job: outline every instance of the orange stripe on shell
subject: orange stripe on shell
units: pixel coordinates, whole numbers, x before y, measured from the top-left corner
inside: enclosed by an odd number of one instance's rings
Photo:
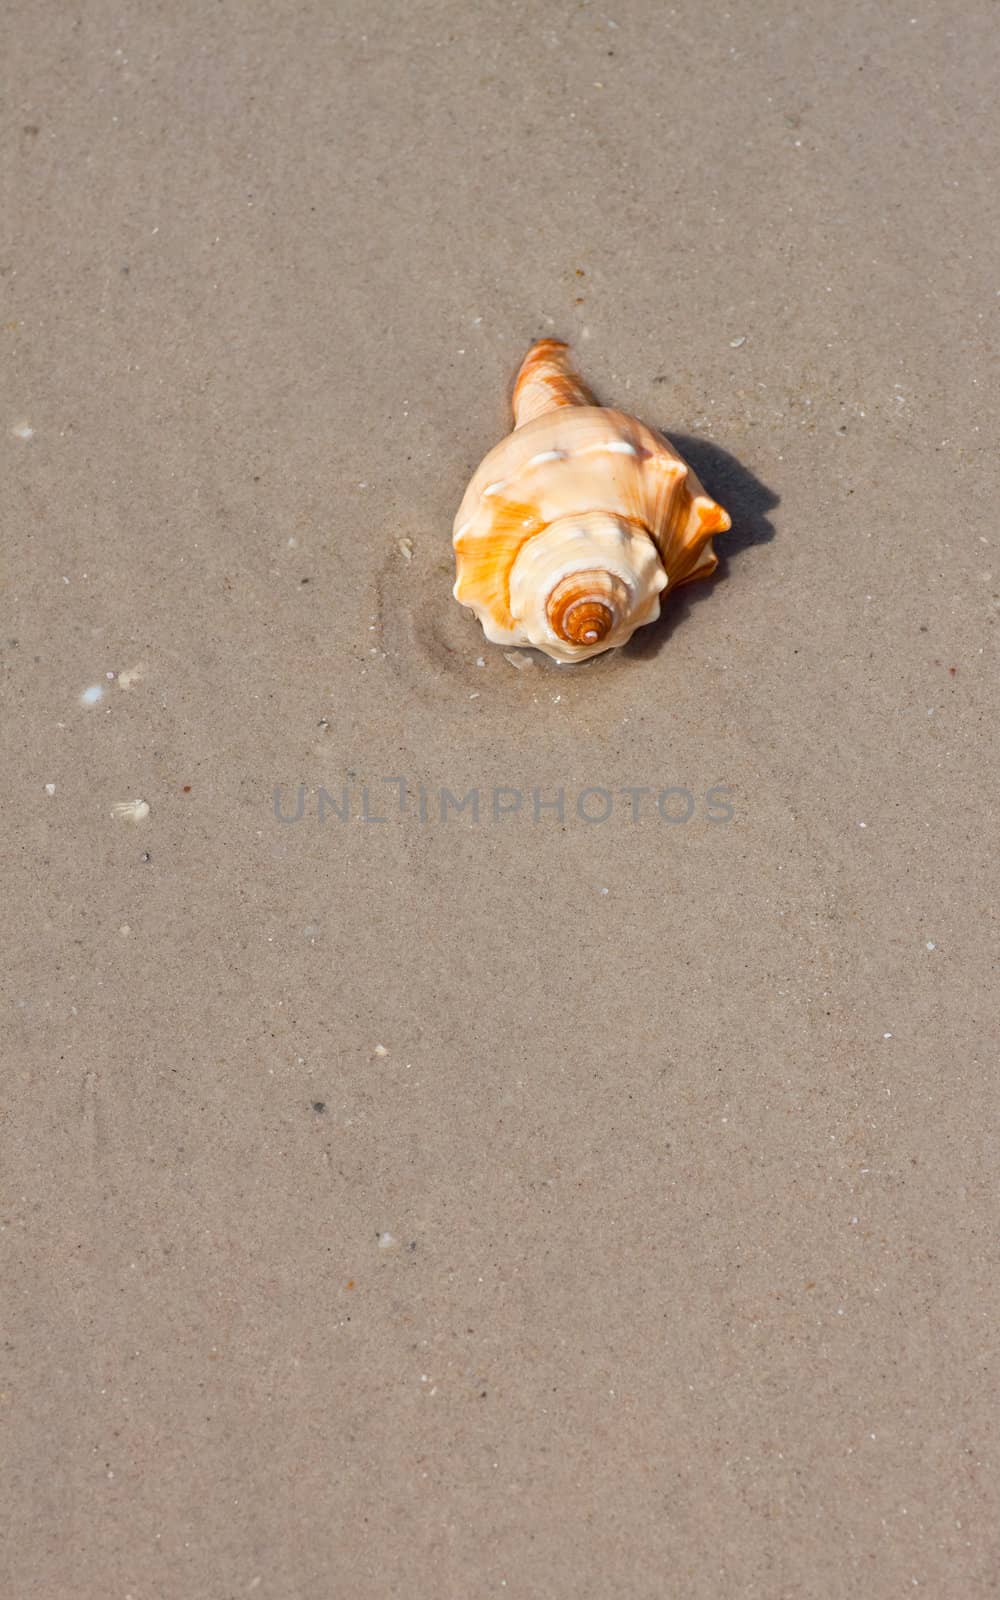
[[[513,397],[513,408],[516,428],[550,411],[569,406],[589,406],[595,404],[593,396],[569,360],[566,343],[553,339],[536,341],[525,357],[515,381]]]
[[[531,506],[495,497],[493,501],[489,540],[484,540],[471,532],[456,539],[455,549],[459,559],[455,596],[462,603],[488,611],[499,626],[510,629],[516,625],[509,606],[510,571],[522,546],[542,528],[542,524]]]

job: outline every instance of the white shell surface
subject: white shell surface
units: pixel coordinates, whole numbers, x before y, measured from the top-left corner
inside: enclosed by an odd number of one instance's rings
[[[536,647],[560,662],[576,661],[625,643],[637,627],[657,618],[660,608],[659,595],[668,580],[650,536],[622,519],[605,513],[588,513],[559,519],[522,546],[510,572],[510,607],[524,637],[519,641]],[[620,577],[629,592],[628,612],[617,618],[611,631],[598,645],[575,645],[559,637],[551,627],[546,610],[549,596],[563,579],[575,573],[598,570]]]
[[[650,490],[641,467],[658,458],[654,485],[668,491],[674,479],[684,476],[685,467],[664,440],[636,420],[602,407],[574,407],[537,417],[503,439],[487,454],[469,483],[455,521],[455,539],[474,528],[484,510],[482,500],[505,496],[529,503],[544,523],[568,512],[602,510],[639,513]]]

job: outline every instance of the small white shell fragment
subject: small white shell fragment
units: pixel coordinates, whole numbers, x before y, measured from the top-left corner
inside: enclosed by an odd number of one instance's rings
[[[11,430],[13,436],[24,441],[30,441],[34,436],[35,429],[25,420],[14,425]]]
[[[55,795],[56,791],[56,787],[55,783],[46,783],[44,786],[44,792],[49,796]]]
[[[731,340],[730,341],[730,347],[735,349],[743,346],[747,341],[747,336],[739,336]]]
[[[379,1057],[386,1057],[389,1053],[387,1048],[383,1044],[379,1043],[374,1046],[374,1054]]]
[[[526,652],[521,650],[503,651],[505,659],[518,670],[522,670],[534,666],[534,659]]]
[[[115,819],[129,822],[136,824],[143,822],[150,814],[150,807],[148,802],[140,798],[129,801],[113,804],[111,814]]]
[[[397,548],[407,562],[412,561],[413,555],[413,541],[407,537],[403,537],[397,540]]]
[[[82,693],[80,697],[81,703],[87,706],[91,706],[97,704],[103,696],[105,691],[103,685],[99,684],[87,687]]]
[[[378,1247],[383,1250],[391,1249],[397,1242],[396,1237],[387,1231],[385,1231],[379,1234],[378,1243]]]

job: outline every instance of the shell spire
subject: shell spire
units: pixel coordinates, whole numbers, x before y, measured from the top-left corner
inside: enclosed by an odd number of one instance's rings
[[[569,406],[592,406],[597,402],[569,360],[567,344],[553,339],[544,339],[534,344],[523,361],[514,384],[513,405],[515,429],[550,411]]]
[[[470,483],[455,521],[456,598],[475,612],[491,642],[533,645],[560,662],[577,661],[626,642],[634,630],[659,616],[661,591],[710,574],[717,565],[711,537],[731,527],[727,513],[707,494],[691,469],[662,435],[625,413],[599,406],[571,364],[565,343],[547,338],[534,344],[521,365],[513,390],[514,431],[487,455]]]

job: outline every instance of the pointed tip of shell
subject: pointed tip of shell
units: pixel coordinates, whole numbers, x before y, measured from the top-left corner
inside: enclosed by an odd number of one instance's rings
[[[524,358],[515,379],[512,401],[516,428],[548,412],[575,406],[590,406],[595,399],[570,360],[568,346],[564,341],[548,338],[536,340]]]
[[[606,638],[614,626],[615,617],[609,606],[600,600],[582,599],[566,609],[560,634],[567,642],[587,646],[598,644]]]
[[[723,533],[732,528],[732,519],[722,506],[705,495],[695,501],[700,533],[712,535]]]
[[[624,619],[630,608],[630,596],[627,586],[618,575],[601,570],[573,572],[554,587],[546,603],[547,620],[556,636],[571,645],[593,647],[601,644]]]

